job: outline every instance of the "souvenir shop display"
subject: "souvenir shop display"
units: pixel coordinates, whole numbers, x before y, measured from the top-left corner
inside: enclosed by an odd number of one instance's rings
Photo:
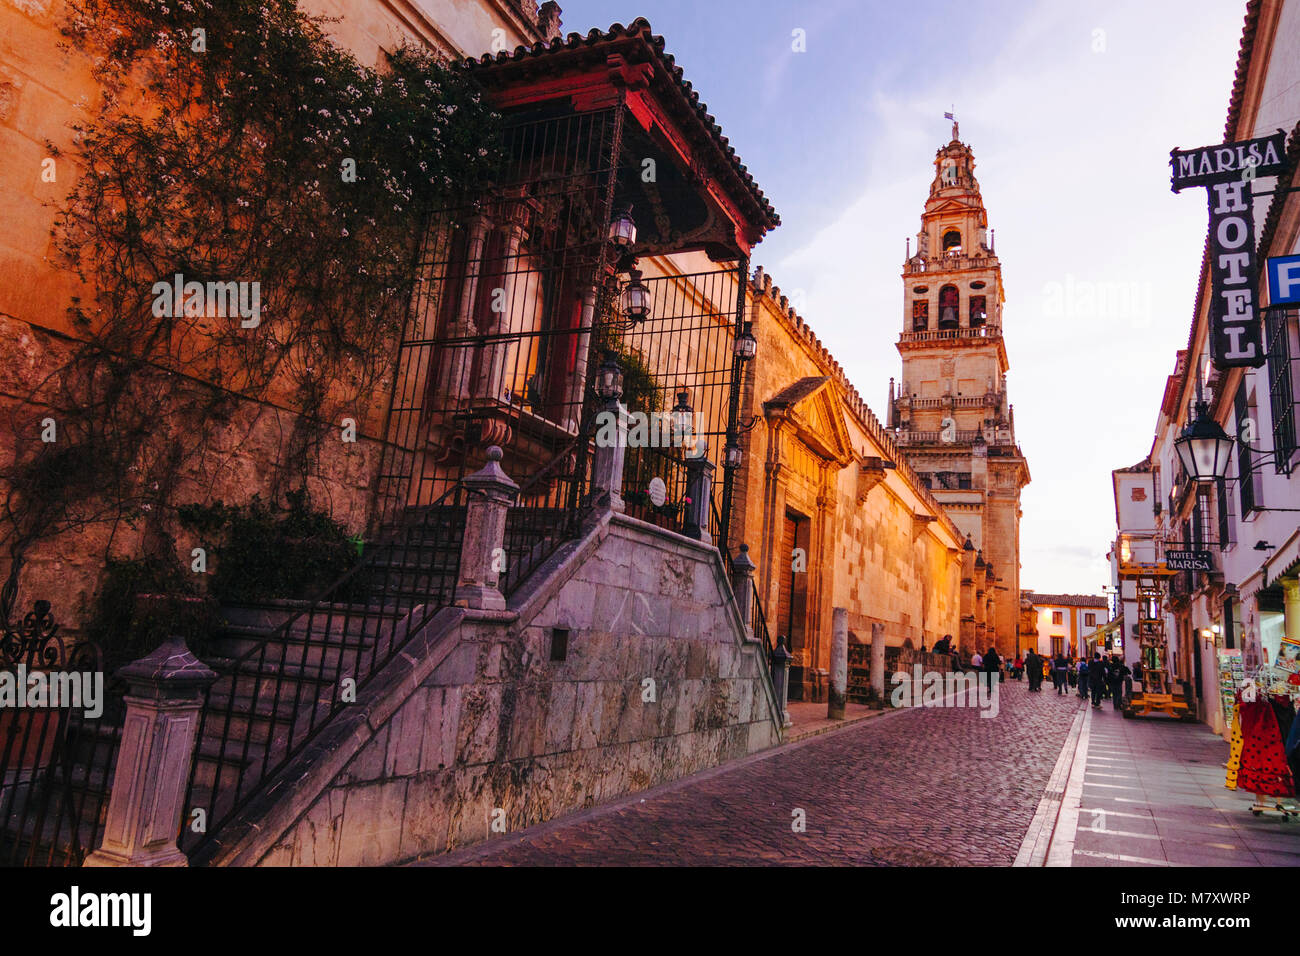
[[[1300,814],[1296,783],[1300,776],[1300,721],[1296,720],[1296,702],[1300,695],[1300,675],[1294,668],[1265,665],[1242,681],[1234,696],[1231,743],[1225,786],[1254,792],[1256,798],[1251,812],[1257,816],[1265,812],[1278,812],[1286,819]]]
[[[1241,649],[1222,649],[1218,651],[1219,665],[1219,682],[1225,723],[1232,727],[1235,719],[1235,704],[1236,690],[1244,679],[1244,668]]]

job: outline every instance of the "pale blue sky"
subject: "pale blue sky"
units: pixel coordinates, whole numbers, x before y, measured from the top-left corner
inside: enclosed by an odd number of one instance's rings
[[[1034,478],[1023,494],[1022,586],[1039,592],[1097,592],[1109,580],[1104,555],[1115,530],[1109,470],[1141,460],[1149,449],[1163,383],[1187,337],[1206,226],[1206,208],[1200,190],[1175,196],[1168,188],[1168,150],[1221,142],[1246,0],[1096,0],[978,0],[914,3],[820,0],[790,3],[732,0],[562,0],[564,28],[583,32],[644,15],[665,41],[784,220],[754,254],[839,360],[875,412],[884,418],[888,381],[901,367],[894,344],[901,329],[904,239],[916,234],[937,148],[951,135],[943,113],[955,103],[963,140],[972,145],[1008,292],[1004,320],[1017,433]],[[1083,283],[1106,283],[1110,309],[1082,293]],[[794,29],[805,31],[807,51],[791,51]]]

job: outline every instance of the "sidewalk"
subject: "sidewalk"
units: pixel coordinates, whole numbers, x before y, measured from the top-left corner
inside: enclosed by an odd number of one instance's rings
[[[827,717],[827,702],[788,702],[787,711],[794,725],[784,729],[783,743],[789,743],[836,729],[888,712],[888,710],[874,710],[866,706],[852,703],[846,704],[844,720],[832,720]]]
[[[1018,862],[1022,865],[1075,866],[1300,866],[1300,822],[1285,822],[1276,814],[1255,817],[1250,811],[1254,794],[1226,789],[1224,782],[1228,744],[1202,724],[1183,723],[1158,717],[1125,719],[1107,703],[1099,710],[1088,707],[1081,711],[1077,734],[1070,736],[1039,810],[1045,820],[1059,804],[1049,842],[1039,837],[1035,852],[1028,852],[1029,836]]]

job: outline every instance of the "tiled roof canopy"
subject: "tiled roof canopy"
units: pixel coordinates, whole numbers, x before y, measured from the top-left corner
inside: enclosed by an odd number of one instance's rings
[[[725,185],[730,196],[764,233],[780,224],[780,218],[681,69],[671,54],[666,53],[664,37],[654,34],[648,21],[639,17],[626,26],[615,23],[608,31],[592,30],[584,36],[577,33],[534,44],[462,61],[489,90],[524,82],[546,85],[554,97],[566,94],[566,77],[596,69],[609,69],[617,84],[620,65],[649,67],[648,84],[658,104],[666,109],[708,164],[709,172]]]

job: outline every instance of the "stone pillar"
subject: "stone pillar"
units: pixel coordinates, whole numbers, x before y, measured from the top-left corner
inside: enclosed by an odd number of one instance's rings
[[[621,402],[614,400],[607,403],[597,419],[596,437],[592,468],[592,482],[591,501],[596,508],[621,513],[625,510],[621,492],[628,432],[628,410]]]
[[[871,627],[872,634],[870,670],[871,686],[877,699],[881,701],[885,701],[886,676],[884,672],[885,666],[885,636],[883,623],[877,622],[872,622]]]
[[[785,645],[785,639],[782,635],[771,655],[769,663],[775,696],[779,710],[781,727],[789,727],[792,723],[788,711],[788,665],[792,656]]]
[[[185,809],[184,802],[196,744],[204,691],[218,676],[191,653],[180,636],[173,636],[145,657],[128,664],[117,673],[128,683],[125,719],[101,846],[86,859],[85,866],[187,866],[187,860],[176,844]]]
[[[752,580],[756,566],[750,558],[748,544],[741,544],[739,552],[732,562],[732,585],[738,608],[745,631],[746,639],[754,640],[753,615],[754,587]]]
[[[589,348],[597,298],[597,290],[594,285],[584,289],[580,317],[580,331],[573,370],[566,389],[567,401],[565,412],[566,418],[565,426],[570,430],[576,431],[581,418],[584,402],[583,392],[586,386]]]
[[[485,336],[524,331],[515,329],[515,290],[521,266],[518,253],[525,229],[522,221],[512,221],[506,229],[506,241],[503,257],[503,267],[506,271],[500,295],[501,310],[490,309],[489,327],[483,330]],[[517,362],[518,342],[497,340],[485,343],[474,393],[479,398],[490,402],[502,400],[507,369],[511,359]],[[515,212],[516,220],[521,213]]]
[[[473,313],[482,266],[482,259],[490,226],[489,220],[484,215],[477,215],[470,219],[466,255],[467,267],[453,329],[456,336],[473,336],[476,331]],[[444,390],[454,404],[459,404],[469,399],[469,377],[475,348],[471,345],[459,345],[452,348]]]
[[[683,533],[687,536],[707,544],[712,544],[712,538],[708,531],[709,516],[711,505],[711,488],[715,466],[705,456],[687,458],[686,464],[687,472],[686,495],[690,500],[686,505]]]
[[[848,640],[847,609],[835,606],[832,610],[832,631],[830,661],[830,684],[828,696],[828,718],[842,720],[845,716],[847,685],[847,646]]]
[[[504,568],[504,537],[506,513],[520,489],[501,469],[502,450],[497,446],[491,446],[487,451],[488,462],[482,469],[464,479],[468,495],[466,521],[462,544],[459,574],[455,591],[455,606],[475,609],[502,610],[506,606],[504,597],[498,587],[500,570]]]

